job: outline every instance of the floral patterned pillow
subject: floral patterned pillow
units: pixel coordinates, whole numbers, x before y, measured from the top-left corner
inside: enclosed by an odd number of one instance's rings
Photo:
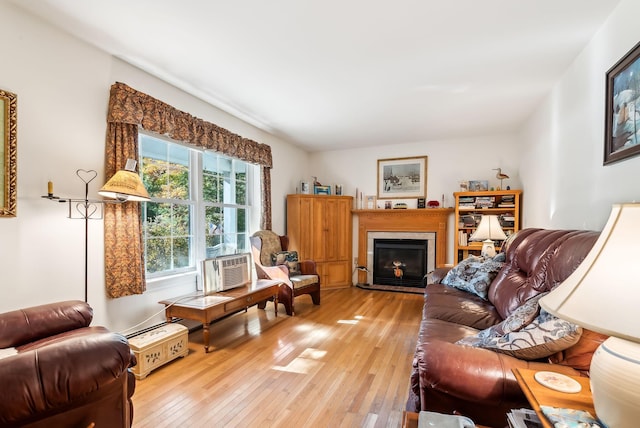
[[[504,264],[504,255],[499,255],[493,258],[485,258],[472,255],[467,258],[451,269],[440,283],[476,294],[483,299],[487,300],[487,294],[489,286],[497,274]]]
[[[286,265],[289,270],[289,276],[300,275],[301,273],[299,266],[298,254],[297,251],[282,251],[271,254],[272,265]]]
[[[477,347],[494,339],[505,335],[512,332],[518,331],[532,322],[538,316],[540,309],[538,303],[539,299],[549,292],[545,292],[533,297],[528,300],[518,308],[509,316],[499,323],[479,332],[475,335],[462,338],[456,343]]]
[[[502,323],[484,330],[475,335],[459,340],[457,344],[486,348],[522,359],[529,360],[535,360],[547,357],[572,346],[577,343],[582,334],[582,328],[577,325],[558,318],[541,309],[538,315],[532,321],[521,328],[500,334],[498,326]],[[535,306],[541,295],[526,302],[524,306],[535,299]],[[499,328],[508,328],[505,324]]]

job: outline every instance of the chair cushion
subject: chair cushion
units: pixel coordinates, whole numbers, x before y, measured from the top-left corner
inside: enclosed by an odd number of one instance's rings
[[[297,275],[295,276],[291,276],[290,279],[293,285],[294,289],[302,288],[303,287],[317,283],[318,283],[318,275]]]
[[[262,246],[260,252],[260,261],[263,266],[272,266],[271,255],[278,252],[282,251],[280,240],[280,238],[277,234],[272,231],[268,230],[263,230],[255,232],[253,236],[261,238]]]

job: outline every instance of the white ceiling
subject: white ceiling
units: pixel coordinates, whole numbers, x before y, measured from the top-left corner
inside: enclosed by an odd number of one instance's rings
[[[283,0],[9,0],[53,24],[170,83],[261,128],[313,151],[510,133],[518,129],[608,17],[620,0]]]

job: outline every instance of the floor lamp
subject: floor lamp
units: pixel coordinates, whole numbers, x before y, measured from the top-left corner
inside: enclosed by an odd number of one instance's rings
[[[137,161],[129,159],[124,170],[120,170],[102,187],[98,193],[103,196],[110,198],[112,200],[93,200],[88,198],[89,185],[97,176],[97,172],[93,170],[86,170],[80,169],[76,170],[76,175],[85,185],[84,199],[78,199],[55,196],[53,190],[53,183],[48,181],[47,195],[41,197],[51,200],[68,204],[68,218],[85,220],[85,232],[84,243],[85,247],[84,274],[84,301],[88,302],[88,228],[89,220],[98,220],[103,218],[103,204],[108,203],[123,203],[129,201],[146,201],[151,200],[139,176],[135,171]]]

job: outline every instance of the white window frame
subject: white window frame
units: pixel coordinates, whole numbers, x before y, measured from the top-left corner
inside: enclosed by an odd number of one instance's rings
[[[190,198],[187,204],[192,205],[190,223],[191,231],[190,258],[189,267],[181,268],[165,271],[146,274],[148,286],[171,286],[185,283],[185,280],[192,283],[193,279],[189,279],[195,274],[199,274],[201,269],[201,262],[206,256],[205,215],[205,206],[215,206],[245,209],[247,227],[244,246],[247,250],[242,252],[249,252],[249,236],[259,228],[260,214],[260,181],[259,166],[227,156],[223,154],[214,152],[208,152],[232,160],[232,179],[235,184],[235,168],[236,162],[243,162],[246,166],[247,173],[246,180],[246,205],[223,203],[211,203],[203,200],[203,170],[205,150],[181,143],[166,137],[147,131],[140,131],[140,139],[146,137],[161,140],[168,143],[180,145],[189,149],[190,187]],[[185,204],[185,200],[162,199],[152,197],[152,202]],[[139,155],[142,160],[142,141],[140,141]],[[142,238],[146,248],[146,237]],[[235,193],[235,185],[231,187]]]

